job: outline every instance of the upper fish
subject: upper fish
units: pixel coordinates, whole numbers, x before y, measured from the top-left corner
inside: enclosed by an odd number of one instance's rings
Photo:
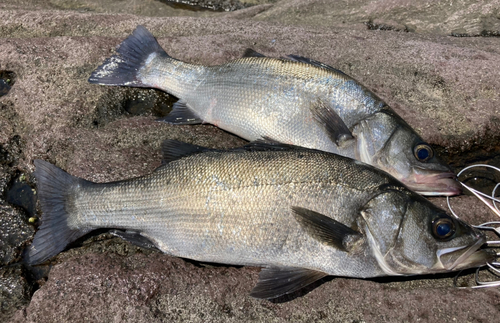
[[[273,141],[331,152],[359,160],[386,171],[420,194],[427,195],[459,195],[462,189],[450,169],[436,155],[431,147],[400,117],[383,101],[361,84],[344,73],[318,61],[294,55],[279,59],[267,57],[251,50],[247,51],[247,56],[221,65],[207,66],[186,63],[170,57],[146,28],[140,26],[117,48],[117,54],[109,58],[91,74],[88,82],[97,84],[155,88],[163,90],[179,98],[172,111],[163,121],[176,124],[210,123],[250,141],[264,138]]]
[[[116,234],[128,240],[144,243],[144,238],[166,254],[207,262],[263,267],[258,282],[251,295],[261,298],[272,298],[294,291],[327,275],[366,278],[380,276],[411,275],[445,272],[480,266],[494,260],[496,253],[480,248],[486,241],[484,233],[449,215],[406,187],[387,173],[355,160],[326,152],[282,145],[255,144],[226,151],[215,150],[167,140],[163,146],[165,163],[152,173],[141,177],[110,183],[94,183],[72,176],[48,162],[35,159],[38,198],[43,212],[41,225],[27,253],[27,261],[32,264],[43,262],[63,250],[69,243],[91,231],[102,228],[121,229]]]

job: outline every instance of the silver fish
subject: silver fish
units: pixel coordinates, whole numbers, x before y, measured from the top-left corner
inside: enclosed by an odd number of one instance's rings
[[[182,124],[210,123],[250,141],[264,138],[279,142],[332,152],[368,163],[389,173],[417,192],[424,195],[460,195],[461,187],[448,167],[440,161],[431,148],[418,134],[378,97],[356,81],[342,72],[322,63],[292,54],[285,59],[269,58],[252,51],[245,57],[219,66],[207,66],[185,63],[168,56],[155,39],[144,27],[140,26],[117,49],[118,54],[107,59],[89,78],[89,83],[156,88],[163,90],[179,98],[172,111],[164,120],[169,123]]]
[[[68,243],[95,229],[104,228],[122,229],[116,234],[133,242],[145,238],[166,254],[199,261],[263,267],[258,283],[250,295],[260,298],[272,298],[294,291],[327,275],[365,278],[370,277],[438,273],[484,265],[495,257],[494,253],[479,248],[487,241],[483,233],[458,219],[450,216],[419,195],[411,191],[387,173],[352,159],[316,150],[279,145],[256,144],[227,151],[219,151],[168,140],[164,145],[164,156],[169,161],[147,176],[109,183],[93,183],[70,175],[48,162],[35,160],[38,194],[43,214],[42,223],[27,254],[27,261],[32,264],[40,263],[62,251]]]

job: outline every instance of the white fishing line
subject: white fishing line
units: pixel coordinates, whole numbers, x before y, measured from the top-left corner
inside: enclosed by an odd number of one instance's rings
[[[462,186],[473,194],[491,209],[493,213],[500,217],[500,210],[497,203],[500,203],[500,199],[495,197],[496,191],[500,187],[500,183],[497,183],[490,195],[483,193],[461,182],[460,182]],[[454,279],[454,285],[458,288],[477,288],[500,287],[500,280],[492,281],[480,281],[479,274],[480,267],[476,269],[475,278],[476,286],[466,287],[458,287],[457,282],[460,272],[457,275]],[[500,221],[492,221],[472,226],[481,230],[492,231],[500,238]],[[490,273],[500,278],[500,262],[493,262],[486,264]],[[497,170],[500,174],[500,168],[494,166],[483,164],[476,164],[464,168],[457,174],[457,178],[464,172],[472,168],[482,167]],[[496,248],[500,247],[500,240],[496,241],[487,241],[486,243],[487,247],[491,247]],[[450,196],[447,197],[447,203],[450,211],[456,218],[460,218],[453,210],[450,203]],[[500,257],[500,253],[497,253],[497,258]]]

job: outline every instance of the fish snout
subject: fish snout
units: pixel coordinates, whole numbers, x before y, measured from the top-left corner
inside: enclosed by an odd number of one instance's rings
[[[486,241],[485,237],[481,236],[476,243],[468,248],[458,248],[457,247],[458,251],[450,250],[450,252],[444,251],[440,258],[441,261],[445,269],[450,270],[458,270],[483,266],[496,260],[497,256],[496,252],[491,249],[482,249],[481,246],[483,246]],[[459,256],[458,257],[454,255],[456,252]],[[455,261],[451,261],[454,257]]]
[[[456,179],[456,175],[451,172],[438,172],[440,173],[422,174],[415,174],[411,178],[402,180],[403,183],[416,192],[422,195],[429,196],[452,196],[462,194],[462,187],[460,182]]]

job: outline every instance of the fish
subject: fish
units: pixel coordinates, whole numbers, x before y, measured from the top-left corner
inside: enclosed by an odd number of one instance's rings
[[[47,161],[34,160],[38,196],[42,211],[41,224],[26,252],[26,263],[33,265],[46,261],[65,249],[69,243],[96,229],[113,229],[115,235],[142,246],[147,241],[165,254],[203,262],[262,267],[258,282],[249,295],[257,298],[270,299],[293,292],[326,276],[366,278],[385,276],[405,276],[446,272],[484,265],[495,257],[495,253],[481,247],[487,241],[483,232],[450,215],[385,172],[355,160],[335,154],[283,144],[256,142],[243,147],[226,150],[210,149],[167,139],[162,145],[164,161],[154,172],[140,177],[108,183],[94,183],[71,175]]]
[[[152,34],[144,26],[138,26],[128,38],[124,40],[117,50],[117,54],[108,58],[91,75],[88,81],[93,84],[153,88],[165,91],[180,99],[173,106],[171,113],[161,120],[173,124],[190,124],[209,123],[249,141],[264,139],[338,154],[359,160],[386,171],[420,194],[428,196],[439,195],[449,196],[460,194],[462,189],[451,169],[441,161],[432,148],[399,116],[383,101],[372,92],[355,80],[339,70],[315,60],[291,54],[285,58],[270,58],[249,49],[244,57],[221,65],[209,66],[186,63],[171,57],[162,49]]]

